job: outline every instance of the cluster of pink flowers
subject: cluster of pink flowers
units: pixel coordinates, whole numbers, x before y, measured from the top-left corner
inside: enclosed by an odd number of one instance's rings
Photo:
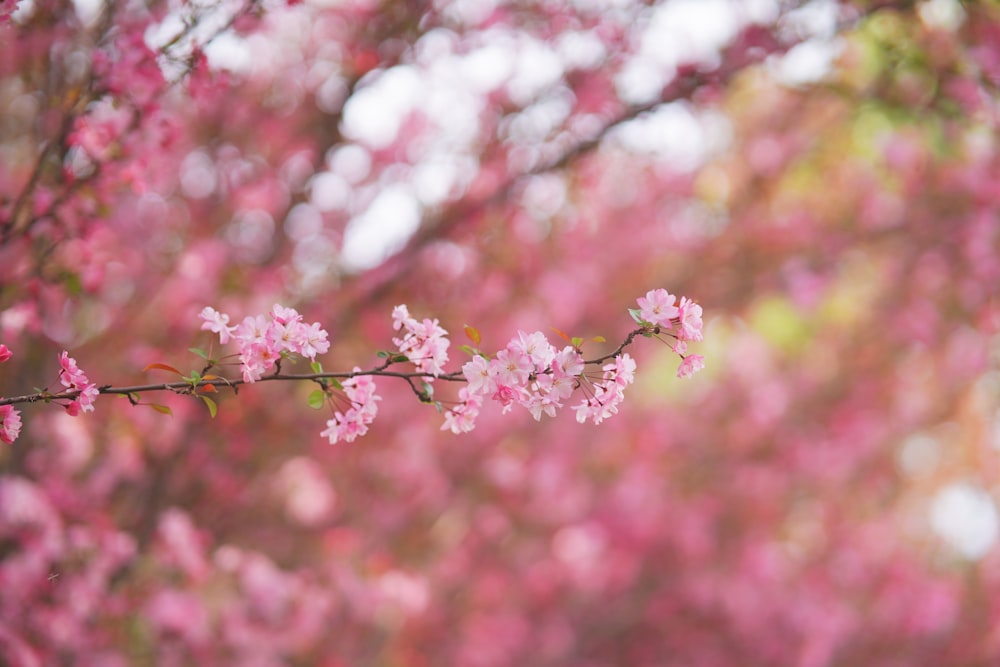
[[[599,423],[618,412],[627,385],[634,383],[635,361],[619,348],[617,353],[587,362],[580,352],[581,339],[572,339],[572,344],[557,350],[541,331],[519,332],[492,358],[477,350],[460,371],[446,376],[451,380],[463,379],[468,383],[458,391],[458,400],[448,408],[434,401],[444,412],[443,429],[457,434],[472,431],[487,396],[501,405],[505,414],[517,403],[539,421],[543,413],[553,417],[578,388],[587,396],[575,407],[577,421]],[[222,344],[236,341],[243,379],[248,384],[259,380],[285,356],[298,355],[312,360],[315,373],[322,373],[315,356],[329,351],[328,333],[317,323],[307,324],[295,309],[275,304],[267,315],[246,316],[238,325],[230,325],[230,316],[207,306],[200,312],[201,329],[217,333]],[[702,341],[702,307],[685,297],[678,298],[658,288],[637,299],[639,308],[629,311],[642,328],[630,334],[626,344],[636,335],[673,337],[669,347],[683,359],[676,375],[688,378],[703,367],[703,356],[687,353],[688,341]],[[350,442],[367,433],[378,412],[374,375],[382,374],[386,366],[368,371],[355,367],[344,382],[332,382],[337,391],[332,391],[327,379],[345,374],[303,376],[322,382],[314,408],[327,398],[335,411],[322,434],[332,444],[342,441]],[[403,358],[414,364],[417,373],[402,375],[410,381],[418,377],[425,382],[422,398],[431,401],[428,383],[445,374],[450,340],[437,319],[418,320],[411,316],[406,305],[398,305],[392,311],[393,329],[400,334],[392,339]],[[59,397],[70,416],[92,411],[99,392],[65,350],[60,355],[59,379],[66,391]],[[8,404],[0,406],[0,442],[12,443],[19,435],[22,426],[20,413]],[[583,373],[588,363],[596,365],[607,359],[613,360],[602,366],[600,380]],[[0,344],[0,364],[11,358],[11,350]],[[478,344],[479,333],[467,326],[470,337]],[[45,391],[39,397],[54,398]]]
[[[699,341],[703,340],[702,329],[702,307],[686,297],[681,297],[678,302],[677,297],[660,288],[648,292],[637,300],[639,306],[638,317],[641,321],[658,327],[665,333],[672,335],[675,339],[672,349],[683,359],[676,374],[681,378],[690,377],[704,367],[704,358],[700,355],[686,355],[688,341]]]
[[[60,383],[69,390],[79,392],[75,399],[65,407],[67,411],[71,416],[76,416],[81,412],[89,412],[94,410],[93,403],[99,394],[97,384],[89,382],[88,378],[79,368],[75,359],[69,356],[67,351],[63,351],[60,355],[59,360],[61,368],[60,373]]]
[[[59,357],[60,368],[59,377],[60,382],[66,389],[68,393],[75,393],[69,403],[64,406],[68,413],[73,416],[77,416],[82,412],[89,412],[94,410],[94,402],[100,393],[96,383],[90,382],[85,373],[79,368],[75,359],[69,356],[67,351],[63,351]],[[11,444],[19,437],[22,426],[21,413],[10,404],[0,406],[0,442]],[[0,363],[8,361],[13,355],[11,351],[6,345],[0,344]]]
[[[11,445],[19,436],[22,424],[20,414],[12,405],[4,405],[0,407],[0,441]],[[6,345],[0,344],[0,363],[5,362],[11,358],[12,354]]]
[[[446,337],[449,333],[440,326],[438,320],[425,318],[421,322],[410,316],[406,305],[399,305],[392,310],[393,330],[404,332],[402,338],[392,338],[393,342],[402,354],[415,365],[418,371],[438,375],[442,374],[444,365],[449,360],[448,351],[450,342]]]
[[[251,382],[259,380],[265,372],[273,368],[283,353],[294,353],[315,361],[316,355],[326,353],[330,346],[327,333],[318,323],[304,324],[302,316],[294,309],[275,304],[270,313],[270,318],[263,315],[247,316],[239,325],[229,326],[230,316],[206,306],[199,315],[204,321],[201,328],[218,334],[222,345],[233,339],[237,343],[244,381]]]
[[[488,396],[502,405],[504,414],[516,403],[528,409],[537,421],[543,413],[551,416],[573,392],[584,367],[583,357],[575,347],[567,346],[558,352],[541,331],[527,333],[521,331],[492,359],[479,355],[463,365],[462,372],[468,383],[466,397],[460,405],[451,411],[458,414],[445,422],[445,427],[455,431],[456,423],[463,426],[462,431],[471,430],[471,423],[483,397]],[[471,396],[479,397],[479,402],[469,400]]]
[[[627,352],[615,357],[613,362],[603,366],[602,381],[591,383],[591,395],[578,405],[574,406],[577,421],[583,424],[589,417],[595,425],[600,423],[605,419],[617,414],[619,405],[624,399],[624,390],[627,385],[633,383],[636,364]]]
[[[327,429],[321,432],[321,437],[328,437],[330,445],[340,441],[353,442],[356,438],[366,434],[369,426],[377,415],[377,402],[382,398],[375,393],[376,389],[375,381],[371,376],[359,375],[348,379],[342,382],[343,393],[350,402],[350,407],[345,411],[336,411],[334,417],[327,421]],[[353,372],[360,372],[361,368],[355,367]]]

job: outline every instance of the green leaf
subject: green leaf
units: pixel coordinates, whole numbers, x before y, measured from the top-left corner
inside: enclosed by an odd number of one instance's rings
[[[317,389],[310,393],[307,399],[308,406],[314,409],[321,409],[325,403],[326,395],[322,390]]]
[[[208,353],[201,348],[193,347],[188,349],[188,351],[208,361]]]
[[[344,388],[340,381],[335,378],[331,378],[330,383],[334,388],[338,390],[343,391]]]
[[[425,396],[429,399],[434,396],[434,390],[433,385],[425,381],[422,384],[422,389]]]
[[[596,343],[606,343],[607,341],[605,337],[601,336],[596,336],[591,339],[591,340]]]
[[[574,337],[571,339],[571,343],[573,347],[578,348],[583,344],[583,339],[580,337]]]
[[[477,350],[471,346],[466,344],[462,344],[459,349],[467,353],[471,356],[475,357],[477,353]]]
[[[210,415],[213,419],[216,417],[217,411],[217,406],[214,400],[204,395],[199,395],[199,396],[208,408]]]
[[[402,354],[397,354],[392,357],[392,363],[403,363],[409,361],[408,357]]]
[[[384,359],[390,357],[390,353],[386,351],[382,350],[380,350],[376,352],[376,353],[377,358]]]
[[[172,410],[167,406],[159,404],[151,403],[147,404],[156,411],[162,414],[171,415],[172,417]]]
[[[651,324],[651,323],[644,320],[641,315],[641,311],[638,309],[629,309],[628,311],[631,316],[635,322],[643,326],[647,326]]]
[[[321,363],[318,361],[312,361],[310,366],[314,373],[321,374],[323,370]]]

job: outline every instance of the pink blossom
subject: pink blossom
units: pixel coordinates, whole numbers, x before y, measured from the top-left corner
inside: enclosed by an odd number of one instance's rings
[[[610,389],[604,385],[595,385],[594,390],[594,395],[573,408],[576,412],[576,420],[580,423],[584,423],[589,419],[596,425],[618,412],[618,405],[623,401],[623,393],[620,388]]]
[[[523,385],[527,383],[530,376],[536,369],[529,356],[516,348],[509,347],[498,352],[492,364],[498,383],[510,385]]]
[[[685,357],[682,361],[678,369],[677,374],[677,378],[689,378],[699,371],[704,368],[704,358],[700,355],[696,355],[692,354]]]
[[[293,308],[274,303],[269,318],[265,315],[247,316],[237,326],[228,326],[229,316],[210,307],[204,308],[200,315],[204,321],[202,329],[218,333],[223,344],[232,339],[236,341],[242,365],[243,378],[247,382],[256,382],[266,372],[275,366],[283,353],[299,354],[312,360],[329,350],[328,334],[317,322],[307,325],[302,321],[303,317]]]
[[[12,353],[6,345],[0,344],[0,363],[8,361],[12,357]]]
[[[577,421],[583,423],[589,419],[596,425],[618,412],[618,407],[624,399],[624,390],[627,385],[634,382],[635,361],[628,354],[624,353],[616,357],[613,363],[606,364],[603,368],[603,376],[600,382],[593,383],[592,396],[574,407]]]
[[[246,316],[240,324],[236,326],[232,336],[241,344],[247,344],[255,342],[263,342],[266,338],[270,324],[266,318],[262,315]]]
[[[60,355],[59,360],[61,368],[60,373],[60,383],[70,391],[78,391],[77,395],[71,403],[65,407],[71,416],[76,416],[81,412],[89,412],[94,410],[93,404],[99,393],[97,385],[90,382],[85,374],[79,368],[75,359],[69,357],[67,351],[63,351]]]
[[[642,319],[653,324],[668,328],[672,326],[671,320],[678,316],[678,310],[675,304],[677,298],[661,288],[647,292],[646,296],[637,299]]]
[[[492,399],[502,404],[504,413],[509,411],[514,401],[518,399],[519,393],[518,389],[514,386],[497,382],[494,388]]]
[[[491,380],[492,376],[490,370],[490,361],[480,355],[476,355],[473,359],[465,363],[462,367],[462,373],[468,384],[468,390],[472,393],[484,395],[492,392]]]
[[[702,330],[702,307],[686,297],[682,297],[678,309],[678,316],[679,321],[677,334],[678,340],[685,340],[700,341],[703,339]]]
[[[0,441],[11,445],[16,440],[19,435],[22,424],[19,412],[10,405],[2,405],[0,408]]]
[[[627,352],[615,357],[613,364],[606,364],[603,368],[606,378],[611,379],[618,385],[623,386],[634,382],[634,373],[636,369],[636,363]]]
[[[284,325],[295,322],[301,322],[304,317],[293,308],[285,306],[275,303],[272,308],[271,315],[273,320],[278,323]]]
[[[519,330],[517,337],[509,342],[507,348],[512,351],[520,353],[529,358],[537,371],[541,371],[547,369],[556,355],[555,350],[543,333],[539,331],[529,334]]]
[[[374,379],[370,376],[358,375],[342,382],[343,392],[352,405],[347,410],[336,412],[333,418],[327,421],[327,427],[320,435],[328,438],[330,444],[334,444],[341,440],[351,442],[367,433],[369,425],[373,422],[377,414],[377,402],[382,398],[375,393],[376,387]],[[355,367],[353,372],[360,372],[361,368]]]
[[[244,382],[252,383],[260,379],[264,373],[273,368],[280,355],[267,341],[254,341],[241,346],[240,357]]]
[[[208,330],[218,334],[220,338],[220,343],[225,344],[229,341],[235,328],[228,325],[230,319],[229,315],[215,310],[214,308],[206,306],[198,316],[205,321],[201,326],[201,330]]]
[[[458,434],[472,431],[484,400],[481,395],[472,391],[470,387],[466,386],[459,391],[460,404],[446,412],[444,422],[440,430],[451,430],[453,434]]]
[[[557,353],[552,362],[552,366],[554,373],[568,377],[577,377],[583,372],[585,365],[583,356],[573,346],[565,346],[561,351]]]
[[[446,337],[448,332],[440,326],[437,319],[426,319],[418,321],[410,316],[407,306],[403,304],[394,307],[392,314],[393,328],[398,331],[406,331],[401,338],[392,338],[393,342],[409,361],[413,363],[418,371],[438,375],[444,372],[444,364],[449,360],[448,351],[450,342]]]
[[[309,325],[300,325],[298,332],[299,353],[313,361],[318,354],[324,354],[329,350],[330,346],[328,339],[328,333],[316,321]]]

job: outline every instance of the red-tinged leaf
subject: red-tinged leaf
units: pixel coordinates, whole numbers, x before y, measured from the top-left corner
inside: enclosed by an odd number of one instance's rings
[[[557,328],[551,327],[550,329],[558,335],[564,340],[568,343],[572,344],[572,340],[570,336]]]
[[[170,407],[164,405],[151,403],[147,404],[156,411],[162,414],[171,415],[172,417],[172,411]]]
[[[469,325],[465,325],[464,330],[466,335],[474,344],[478,346],[481,342],[481,335],[478,329],[474,327]]]
[[[219,380],[224,379],[220,377],[220,376],[212,374],[207,374],[203,376],[200,378],[203,380]]]
[[[217,393],[216,387],[212,384],[205,384],[200,387],[201,391],[205,393]]]
[[[208,408],[210,415],[213,419],[216,417],[217,411],[217,406],[215,402],[210,398],[203,395],[199,395],[199,398],[205,403]]]
[[[162,370],[174,373],[182,377],[183,377],[183,373],[178,370],[170,365],[159,363],[152,363],[143,368],[143,372],[147,372],[151,370]]]

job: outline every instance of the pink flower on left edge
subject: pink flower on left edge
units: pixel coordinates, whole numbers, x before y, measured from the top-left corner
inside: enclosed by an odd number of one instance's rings
[[[94,410],[93,404],[99,393],[97,385],[90,382],[86,375],[79,368],[75,359],[69,356],[67,351],[63,351],[60,355],[60,381],[68,390],[79,392],[70,404],[66,406],[67,412],[72,416],[76,416],[81,412],[89,412]]]
[[[11,445],[16,440],[19,435],[22,424],[19,412],[10,405],[0,406],[0,441]]]
[[[0,344],[0,363],[5,362],[12,357],[12,353],[6,345]]]

